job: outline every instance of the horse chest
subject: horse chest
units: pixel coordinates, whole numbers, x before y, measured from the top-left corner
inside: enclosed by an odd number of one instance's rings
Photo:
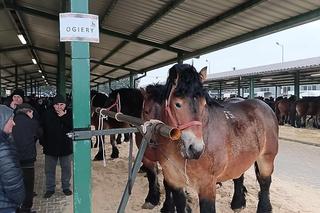
[[[173,161],[171,163],[171,159],[162,159],[161,161],[160,159],[161,168],[162,166],[164,176],[166,180],[167,181],[173,186],[180,188],[186,186],[188,181],[189,181],[184,168],[180,163],[177,163]]]

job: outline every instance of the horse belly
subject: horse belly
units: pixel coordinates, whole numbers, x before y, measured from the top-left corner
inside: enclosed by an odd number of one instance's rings
[[[233,161],[229,161],[226,167],[220,175],[218,175],[217,180],[219,182],[227,181],[228,180],[238,178],[246,171],[252,166],[257,158],[257,154],[253,153],[245,153],[235,158],[231,160]]]

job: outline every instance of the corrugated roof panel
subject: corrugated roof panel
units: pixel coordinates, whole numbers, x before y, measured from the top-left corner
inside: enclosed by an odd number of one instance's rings
[[[59,36],[59,32],[57,31],[59,24],[58,22],[51,20],[30,15],[22,14],[21,16],[29,34],[31,38],[31,42],[36,46],[49,49],[56,50],[58,45]]]
[[[113,55],[105,62],[113,63],[111,64],[121,65],[129,61],[130,60],[131,60],[138,56],[136,55],[125,52],[122,52],[121,50],[117,52],[118,53]]]
[[[100,34],[100,42],[98,43],[91,43],[91,46],[95,48],[95,47],[102,48],[107,50],[111,50],[115,48],[118,44],[119,44],[124,40],[111,36],[109,36],[105,34]]]
[[[148,1],[142,0],[134,0],[136,1],[128,0],[124,0],[122,1],[118,1],[116,5],[109,16],[105,18],[103,25],[110,29],[128,34],[130,34],[142,25],[158,11],[165,3],[165,1],[149,0]]]
[[[89,12],[90,14],[94,14],[99,15],[99,20],[100,22],[103,17],[101,17],[104,13],[107,7],[112,0],[93,0],[89,1]]]
[[[21,0],[18,2],[16,2],[20,5],[27,6],[33,8],[41,9],[41,10],[53,13],[58,13],[59,11],[60,5],[60,1],[48,1],[30,0]]]
[[[26,49],[22,49],[24,50],[16,51],[12,51],[4,53],[3,54],[7,59],[7,63],[3,63],[5,62],[3,57],[1,57],[2,64],[12,64],[16,63],[17,64],[28,63],[32,63],[31,58],[32,60],[32,58],[28,50]]]
[[[221,14],[225,10],[229,9],[233,7],[238,3],[244,1],[205,1],[197,0],[195,1],[186,1],[177,7],[177,9],[172,11],[158,22],[150,28],[145,31],[142,35],[144,37],[152,40],[159,41],[162,43],[171,39],[203,23],[211,18]]]
[[[99,75],[103,75],[108,72],[112,70],[114,68],[110,67],[104,66],[100,66],[98,67],[92,71],[90,71],[94,74]],[[95,65],[94,62],[93,65]]]
[[[41,62],[44,63],[45,63],[53,65],[57,65],[58,63],[58,59],[57,55],[44,52],[40,51],[38,51],[37,54],[39,57]]]
[[[135,69],[143,69],[156,64],[159,60],[163,61],[167,61],[168,60],[176,57],[176,54],[163,50],[162,50],[154,53],[129,65],[128,67]]]
[[[122,76],[130,74],[128,71],[122,70],[121,69],[117,70],[117,71],[107,75],[107,77],[115,78],[122,77]]]

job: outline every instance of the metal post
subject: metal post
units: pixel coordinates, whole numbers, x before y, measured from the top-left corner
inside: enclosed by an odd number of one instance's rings
[[[178,53],[177,62],[179,64],[183,64],[183,54],[182,53]]]
[[[19,88],[18,87],[18,66],[15,66],[15,89]]]
[[[249,94],[249,98],[253,99],[254,97],[254,77],[251,77],[250,79]]]
[[[1,81],[2,81],[1,74],[3,73],[1,72],[1,68],[0,68],[0,98],[2,97],[2,84],[1,84]],[[0,64],[1,65],[1,64]],[[1,67],[1,66],[0,67]],[[1,102],[0,103],[1,103]]]
[[[89,42],[71,42],[71,57],[72,73],[73,117],[73,123],[74,129],[83,128],[90,129],[90,79]],[[79,213],[92,213],[91,190],[91,143],[89,139],[85,140],[78,140],[73,142],[74,158],[73,162],[74,186],[74,192],[73,196],[74,204],[74,212]],[[88,0],[71,0],[71,12],[80,13],[88,13]]]
[[[31,76],[30,78],[30,97],[32,95],[33,91],[33,82]]]
[[[296,96],[296,100],[300,99],[300,71],[296,71],[294,78],[294,95]]]
[[[130,88],[134,88],[134,82],[133,75],[131,72],[130,77]]]
[[[24,85],[25,95],[26,97],[28,93],[27,92],[27,74],[25,71],[24,76]]]
[[[220,80],[219,85],[219,99],[222,100],[222,83]]]
[[[239,76],[238,83],[238,89],[237,87],[238,91],[237,92],[238,96],[241,96],[241,92],[240,94],[241,90],[240,92],[241,86],[241,79]]]

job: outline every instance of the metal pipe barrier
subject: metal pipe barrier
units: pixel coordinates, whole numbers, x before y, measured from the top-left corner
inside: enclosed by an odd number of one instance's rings
[[[150,140],[153,134],[159,134],[162,136],[174,141],[180,139],[181,133],[179,129],[166,125],[160,121],[155,120],[151,121],[144,122],[142,119],[107,110],[108,109],[102,108],[96,108],[95,112],[100,113],[104,115],[115,119],[120,122],[124,122],[129,123],[135,126],[131,128],[122,128],[102,130],[76,129],[72,132],[66,134],[75,141],[78,140],[89,139],[94,136],[101,135],[105,135],[125,133],[129,133],[140,132],[143,137],[135,160],[132,167],[132,158],[133,142],[132,135],[130,138],[129,156],[128,179],[126,186],[117,211],[119,213],[124,213],[133,185],[141,164],[145,151]]]

